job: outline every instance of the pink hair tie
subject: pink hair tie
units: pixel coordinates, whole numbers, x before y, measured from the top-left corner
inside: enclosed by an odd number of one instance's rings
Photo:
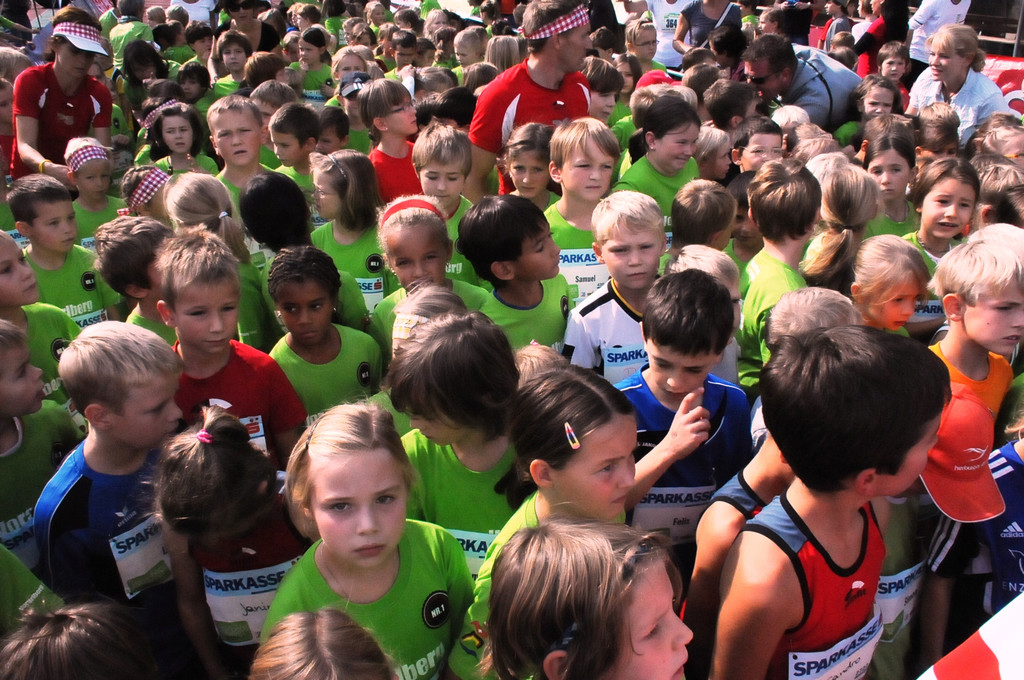
[[[67,165],[72,172],[76,172],[89,161],[96,160],[109,160],[109,153],[105,147],[93,145],[89,145],[80,148],[71,154],[67,160]]]
[[[527,40],[532,40],[548,38],[568,31],[574,28],[587,24],[589,21],[589,17],[587,9],[585,5],[579,5],[575,10],[552,21],[542,26],[532,33],[524,36]]]
[[[207,444],[213,444],[213,437],[205,428],[198,431],[196,435],[196,439],[202,443]]]
[[[409,198],[411,199],[401,200],[394,204],[386,210],[381,220],[382,225],[395,214],[402,211],[415,208],[428,210],[436,215],[443,221],[446,219],[438,209],[431,203],[425,200],[416,198]]]

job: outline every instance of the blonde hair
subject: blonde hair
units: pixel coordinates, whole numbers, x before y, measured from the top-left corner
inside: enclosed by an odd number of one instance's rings
[[[618,159],[620,155],[619,144],[614,134],[606,124],[594,118],[584,117],[562,125],[556,128],[552,136],[550,144],[550,162],[556,167],[562,168],[567,162],[571,152],[585,150],[588,142],[593,141],[599,150],[614,160]]]
[[[400,82],[388,79],[380,79],[367,82],[359,93],[358,99],[360,118],[366,127],[371,138],[375,141],[379,141],[381,137],[381,132],[374,123],[374,119],[387,116],[394,107],[402,105],[411,100],[409,92]]]
[[[810,116],[804,108],[794,105],[784,105],[775,110],[770,119],[786,131],[791,128],[794,130],[804,124],[810,123]]]
[[[941,52],[952,52],[970,61],[970,68],[977,72],[981,72],[985,65],[986,53],[979,48],[978,35],[974,28],[963,24],[945,24],[926,40],[926,46],[933,50]]]
[[[1018,125],[1001,127],[991,130],[981,141],[981,149],[983,152],[1004,155],[1006,144],[1015,138],[1020,136],[1024,136],[1024,128]]]
[[[694,155],[698,163],[704,162],[708,161],[711,157],[725,149],[731,148],[731,140],[729,134],[722,130],[711,126],[701,126]]]
[[[1014,225],[1003,223],[997,223],[988,225],[972,232],[969,238],[969,242],[989,241],[1001,247],[1012,250],[1020,260],[1024,263],[1024,229]]]
[[[729,283],[739,284],[740,272],[738,267],[731,257],[721,251],[706,245],[686,245],[673,260],[669,261],[666,266],[665,275],[691,269],[695,269],[705,272],[727,287]]]
[[[201,227],[218,236],[229,248],[239,263],[249,263],[250,257],[242,227],[232,216],[233,208],[230,195],[222,182],[208,174],[188,172],[173,178],[165,198],[169,214],[179,228],[190,228]]]
[[[168,343],[153,332],[136,325],[112,321],[105,321],[87,327],[65,349],[59,362],[58,371],[68,393],[77,409],[82,412],[89,404],[99,403],[120,413],[130,389],[150,385],[154,377],[181,374],[183,362]]]
[[[417,172],[422,171],[428,164],[435,163],[443,165],[457,165],[463,175],[469,175],[472,163],[472,146],[466,133],[453,127],[434,121],[418,135],[412,151],[412,162]]]
[[[240,291],[240,278],[237,260],[220,238],[203,229],[189,229],[181,232],[165,241],[158,256],[157,265],[162,277],[161,286],[161,298],[169,307],[174,308],[178,297],[187,287],[198,284],[211,285],[226,283],[233,285]]]
[[[604,676],[622,657],[633,653],[622,642],[629,639],[628,611],[637,582],[652,569],[664,569],[673,587],[673,608],[678,611],[682,594],[682,582],[668,552],[664,536],[642,533],[625,525],[553,518],[539,526],[524,528],[515,533],[496,557],[491,588],[487,646],[482,667],[502,680],[532,677],[538,680],[555,680],[546,675],[542,662],[554,648],[565,650],[564,669],[558,680],[587,680]]]
[[[917,248],[908,241],[892,234],[884,234],[865,240],[857,254],[854,269],[854,281],[857,290],[853,295],[853,301],[864,317],[868,318],[872,307],[885,303],[892,299],[892,290],[905,283],[917,284],[919,298],[924,298],[930,277],[928,270]]]
[[[1024,264],[1013,249],[1009,250],[987,238],[959,244],[941,259],[929,286],[932,292],[940,298],[948,294],[956,294],[969,306],[975,306],[982,295],[995,294],[1012,287],[1024,292]]]
[[[90,137],[75,137],[68,141],[65,152],[65,162],[68,163],[73,154],[81,149],[89,147],[98,147],[103,149],[110,153],[111,149],[105,146],[97,139]],[[104,161],[110,163],[112,168],[112,162],[109,157]]]
[[[500,73],[518,64],[524,59],[522,39],[517,36],[493,36],[488,42],[485,51],[485,60],[495,66]]]
[[[649,195],[632,191],[618,191],[601,200],[595,208],[592,215],[592,226],[595,244],[603,244],[621,233],[637,234],[649,232],[658,234],[664,239],[664,218],[655,200]]]
[[[830,328],[852,325],[859,325],[861,321],[860,315],[847,297],[831,289],[808,287],[784,293],[773,309],[768,324],[768,341],[770,345],[776,343],[782,337],[788,335],[797,335],[821,328]]]
[[[19,50],[7,47],[0,47],[0,78],[7,81],[12,84],[20,73],[33,65],[32,59]]]
[[[338,50],[334,55],[332,59],[332,75],[336,80],[340,80],[340,74],[338,70],[343,59],[347,56],[353,56],[359,59],[362,63],[361,71],[366,72],[367,64],[367,60],[362,50],[357,49],[353,46],[347,46]]]
[[[378,234],[379,243],[385,255],[389,255],[387,241],[390,235],[403,230],[413,228],[430,230],[438,242],[446,246],[451,246],[451,241],[445,221],[439,216],[445,212],[436,198],[423,195],[402,197],[393,201],[383,209]],[[436,207],[437,213],[421,207],[411,207],[400,210],[390,215],[387,220],[382,219],[390,209],[410,200],[424,201]]]
[[[516,364],[520,374],[519,385],[523,384],[532,378],[547,371],[563,368],[568,364],[568,360],[550,346],[535,344],[530,344],[519,348],[515,353]]]
[[[262,126],[262,115],[254,101],[239,95],[230,95],[217,100],[212,104],[207,112],[207,118],[208,126],[212,134],[216,130],[216,121],[219,115],[224,112],[231,112],[249,114],[257,125]]]
[[[309,475],[310,459],[315,456],[324,457],[357,456],[373,450],[385,449],[398,467],[406,489],[411,489],[417,475],[409,460],[395,427],[392,415],[376,404],[365,402],[339,405],[328,410],[309,426],[297,443],[288,460],[286,476],[286,490],[292,511],[293,520],[302,533],[314,540],[319,539],[319,532],[315,524],[307,515],[311,508],[314,484]]]
[[[389,661],[372,634],[355,621],[346,613],[334,608],[329,607],[313,612],[293,612],[279,621],[266,641],[258,648],[249,676],[251,680],[392,680],[392,671]]]
[[[867,222],[875,217],[878,211],[880,192],[878,184],[864,169],[848,163],[839,165],[824,173],[821,181],[822,193],[821,220],[821,250],[804,265],[803,270],[809,284],[833,289],[845,294],[853,281],[854,260]]]

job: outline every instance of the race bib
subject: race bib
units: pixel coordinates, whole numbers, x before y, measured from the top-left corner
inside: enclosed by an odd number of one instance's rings
[[[881,576],[876,595],[876,604],[880,610],[883,627],[881,642],[889,642],[895,639],[898,633],[912,621],[917,609],[920,591],[923,579],[924,564],[920,563],[896,574]]]
[[[829,649],[817,652],[792,652],[788,654],[788,677],[792,679],[799,678],[803,680],[856,680],[864,677],[867,673],[874,650],[878,643],[882,633],[882,624],[880,612],[876,606],[874,615],[866,625],[852,635],[842,640]]]
[[[246,417],[240,417],[239,420],[246,428],[249,434],[250,443],[259,450],[266,454],[268,450],[265,427],[261,415]]]
[[[945,318],[945,315],[941,300],[930,299],[916,303],[914,312],[909,321],[913,323],[928,321],[941,318]]]
[[[570,294],[577,304],[609,280],[610,276],[606,266],[598,261],[597,257],[592,248],[581,248],[579,249],[562,249],[559,258],[559,270],[569,284]]]
[[[17,516],[9,518],[0,522],[0,542],[10,551],[15,554],[24,565],[30,569],[34,569],[39,563],[39,553],[37,544],[34,537],[34,527],[33,522],[34,508],[30,507]]]
[[[673,544],[692,543],[695,539],[696,528],[716,489],[713,485],[694,487],[653,487],[634,508],[632,522],[633,526],[649,531],[658,531],[669,536]]]
[[[131,599],[147,588],[172,580],[169,558],[163,544],[160,526],[155,517],[151,516],[141,523],[108,540],[127,597]]]
[[[497,533],[477,532],[449,529],[450,533],[458,540],[464,552],[471,576],[475,579],[483,563],[488,549]]]
[[[614,385],[637,373],[647,362],[648,358],[642,343],[610,346],[602,346],[601,350],[603,363],[603,374],[606,380]]]
[[[89,300],[79,304],[69,304],[63,309],[81,329],[91,325],[107,320],[107,314],[105,309],[94,310],[93,301]]]
[[[368,311],[372,312],[375,308],[384,298],[384,277],[376,277],[372,278],[355,278],[363,297]]]
[[[299,557],[270,567],[239,572],[221,573],[203,569],[206,598],[219,638],[228,645],[241,646],[258,642],[266,616],[280,583]]]
[[[91,252],[95,253],[95,237],[89,236],[91,237],[86,237],[81,240],[80,245]]]

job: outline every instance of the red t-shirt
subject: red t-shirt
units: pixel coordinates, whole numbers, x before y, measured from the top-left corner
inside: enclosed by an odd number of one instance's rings
[[[423,194],[419,179],[412,162],[412,143],[407,141],[408,151],[404,158],[396,158],[382,152],[379,146],[374,148],[369,155],[377,176],[378,185],[382,199],[387,203],[401,196]]]
[[[304,423],[307,415],[301,401],[282,369],[269,355],[231,339],[232,352],[228,363],[214,375],[204,379],[197,379],[182,373],[175,400],[187,423],[194,423],[199,417],[200,407],[212,404],[221,406],[240,419],[249,430],[251,443],[267,453],[282,470],[284,461],[291,452],[285,452],[281,457],[276,450],[273,435],[299,427]]]
[[[52,63],[26,69],[18,76],[14,84],[13,113],[15,121],[19,115],[37,119],[39,131],[36,148],[47,160],[63,165],[67,142],[72,138],[89,134],[90,128],[109,128],[111,124],[112,98],[109,90],[94,78],[88,76],[73,95],[67,96],[61,90],[57,82]],[[17,154],[17,144],[15,140],[14,147],[16,160],[12,160],[12,176],[16,178],[35,172],[37,168],[29,168],[24,165]]]
[[[857,69],[857,74],[863,78],[867,75],[878,72],[877,55],[880,48],[884,42],[886,31],[886,25],[884,19],[880,18],[874,21],[866,31],[866,35],[870,35],[874,37],[874,43],[871,48],[859,55]]]
[[[568,73],[563,79],[560,88],[555,90],[540,86],[531,79],[525,61],[501,73],[483,92],[477,102],[469,133],[470,139],[474,145],[491,153],[499,154],[515,127],[532,122],[554,125],[589,115],[590,94],[587,81],[581,72]]]

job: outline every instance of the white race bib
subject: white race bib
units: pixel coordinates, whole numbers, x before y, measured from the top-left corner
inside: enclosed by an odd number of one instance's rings
[[[829,649],[817,652],[792,652],[788,653],[788,677],[792,680],[798,678],[805,680],[856,680],[864,677],[867,673],[874,650],[878,643],[882,633],[881,613],[876,606],[874,614],[867,624],[850,636],[842,640]]]
[[[923,580],[924,564],[920,563],[896,574],[881,576],[876,596],[876,605],[880,608],[883,627],[882,642],[892,641],[900,631],[912,621],[918,607],[920,591]]]
[[[247,417],[240,417],[239,420],[243,426],[245,426],[249,434],[250,443],[259,450],[264,453],[268,452],[266,433],[261,415]]]
[[[377,305],[384,299],[384,277],[375,277],[373,278],[356,278],[357,283],[363,296],[368,311],[372,312]]]
[[[300,557],[269,567],[238,572],[224,573],[203,570],[206,598],[219,638],[228,645],[239,646],[258,642],[268,610],[282,580]]]
[[[147,588],[172,580],[169,557],[163,545],[161,528],[155,517],[151,516],[141,523],[108,540],[127,598],[132,598]]]
[[[606,380],[614,385],[636,374],[648,361],[647,354],[642,343],[611,346],[602,346],[601,351],[603,363],[603,374]]]
[[[488,548],[498,533],[477,532],[449,529],[448,531],[458,540],[463,549],[471,576],[475,579],[483,563]]]
[[[592,248],[579,248],[577,249],[562,249],[559,258],[559,271],[565,278],[569,285],[570,293],[577,304],[592,293],[609,280],[610,276],[606,266],[598,261],[597,257]]]
[[[640,501],[633,510],[632,526],[649,531],[657,531],[667,534],[673,544],[692,543],[695,539],[696,529],[703,512],[707,508],[716,489],[713,485],[694,487],[653,487]]]

